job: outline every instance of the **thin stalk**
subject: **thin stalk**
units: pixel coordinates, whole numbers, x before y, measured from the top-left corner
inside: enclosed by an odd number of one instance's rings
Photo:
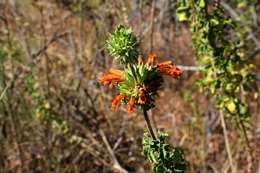
[[[223,130],[224,137],[226,150],[227,152],[230,165],[231,169],[231,172],[233,173],[237,172],[235,170],[235,165],[234,167],[232,155],[229,143],[227,132],[225,121],[223,113],[220,111],[220,115],[221,123]]]
[[[248,135],[247,134],[245,125],[243,121],[241,119],[240,122],[242,129],[243,134],[247,145],[249,156],[250,162],[252,163],[253,162],[252,158],[253,160],[253,151],[250,145],[250,140],[249,142]],[[254,167],[250,166],[251,164],[249,164],[249,170],[253,172],[253,168]]]
[[[246,128],[243,122],[244,121],[240,121],[240,122],[244,136],[247,144],[248,150],[249,148],[250,153],[252,153],[252,148],[251,150],[250,142],[248,138],[247,131],[246,133]]]
[[[152,4],[151,15],[151,26],[150,41],[150,48],[152,52],[153,50],[153,41],[154,27],[154,22],[155,8],[155,0],[152,0]]]
[[[148,129],[150,134],[155,141],[157,138],[153,130],[150,120],[148,116],[147,110],[144,108],[143,107],[143,112],[146,123]]]

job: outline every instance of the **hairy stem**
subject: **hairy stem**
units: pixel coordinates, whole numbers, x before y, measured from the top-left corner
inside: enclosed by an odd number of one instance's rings
[[[150,134],[155,141],[157,138],[153,130],[150,120],[148,116],[147,110],[144,108],[143,107],[143,112],[144,116],[147,126],[148,129]]]

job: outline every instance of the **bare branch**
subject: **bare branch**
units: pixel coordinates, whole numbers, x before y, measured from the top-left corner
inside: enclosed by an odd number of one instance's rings
[[[108,142],[106,137],[103,131],[101,130],[99,130],[99,132],[105,145],[106,145],[106,147],[110,156],[113,161],[113,168],[119,172],[122,173],[128,173],[128,171],[127,171],[123,168],[122,167],[119,163],[111,147]]]
[[[196,67],[198,66],[188,66],[182,65],[178,65],[176,66],[184,71],[202,71],[203,69],[203,67],[202,66]]]
[[[7,90],[11,85],[9,84],[10,85],[6,85],[6,86],[3,90],[0,96],[0,102],[2,100]]]

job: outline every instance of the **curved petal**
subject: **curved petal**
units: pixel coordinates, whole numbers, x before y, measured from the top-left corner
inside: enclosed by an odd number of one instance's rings
[[[116,109],[116,108],[118,104],[122,99],[126,97],[126,94],[121,94],[123,93],[119,94],[116,96],[114,98],[111,103],[111,107],[112,109]]]
[[[121,82],[123,81],[122,74],[123,74],[122,71],[116,69],[112,69],[112,67],[107,73],[103,75],[99,78],[99,82],[105,85],[109,85],[109,84],[117,82]]]
[[[152,65],[157,57],[157,55],[153,52],[151,53],[150,53],[147,59],[147,60],[146,64],[151,65]]]
[[[171,61],[166,61],[161,63],[160,63],[156,65],[156,69],[158,73],[159,71],[159,73],[171,76],[175,78],[179,78],[182,72],[180,68],[176,67],[174,63]]]
[[[133,96],[131,96],[129,101],[126,106],[126,108],[128,112],[129,116],[133,111],[135,101],[135,97]]]

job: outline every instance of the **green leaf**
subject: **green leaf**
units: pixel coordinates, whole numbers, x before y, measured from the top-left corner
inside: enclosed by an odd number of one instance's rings
[[[206,4],[205,0],[200,0],[199,3],[199,7],[201,8],[205,8]]]
[[[233,100],[230,100],[230,101],[226,103],[226,107],[229,111],[229,112],[234,114],[235,113],[237,112],[237,107]]]

